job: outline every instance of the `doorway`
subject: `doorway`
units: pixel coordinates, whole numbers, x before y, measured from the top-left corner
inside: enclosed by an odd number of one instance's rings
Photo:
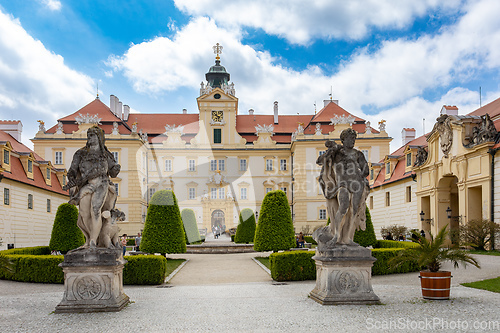
[[[224,213],[222,210],[218,209],[219,210],[215,210],[212,212],[211,221],[211,226],[213,231],[216,226],[219,228],[219,230],[223,230],[223,228],[225,225],[225,218]]]

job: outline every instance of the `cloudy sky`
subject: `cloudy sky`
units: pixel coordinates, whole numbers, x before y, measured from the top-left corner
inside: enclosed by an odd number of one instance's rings
[[[36,120],[41,119],[51,128],[60,117],[74,112],[94,99],[98,83],[101,99],[109,106],[109,95],[114,94],[138,113],[178,113],[184,108],[197,113],[196,99],[205,73],[214,62],[213,45],[219,43],[223,46],[222,63],[230,73],[235,86],[241,114],[252,108],[259,114],[272,114],[274,100],[279,102],[280,114],[311,114],[320,109],[331,92],[344,109],[375,124],[382,119],[386,120],[389,134],[394,138],[391,149],[399,148],[402,127],[415,127],[418,135],[422,134],[424,117],[426,132],[431,129],[442,105],[457,105],[461,113],[467,113],[479,107],[481,94],[482,105],[500,97],[498,78],[500,66],[500,0],[426,0],[412,1],[390,0],[274,0],[231,0],[145,0],[141,1],[103,0],[0,0],[0,119],[19,119],[24,123],[23,142],[30,146],[38,127]]]

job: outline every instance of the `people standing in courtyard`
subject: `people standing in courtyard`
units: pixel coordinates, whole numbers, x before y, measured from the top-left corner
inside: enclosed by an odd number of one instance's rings
[[[141,233],[139,232],[135,238],[135,250],[138,251],[139,251],[140,244],[141,240]]]
[[[388,232],[386,239],[387,240],[393,240],[393,238],[391,232]]]
[[[299,248],[303,248],[304,246],[305,241],[304,236],[302,232],[300,232],[298,236],[298,242],[297,240],[298,246]]]
[[[123,255],[124,257],[126,252],[127,238],[127,234],[123,234],[122,238],[121,239],[121,243],[123,250]]]

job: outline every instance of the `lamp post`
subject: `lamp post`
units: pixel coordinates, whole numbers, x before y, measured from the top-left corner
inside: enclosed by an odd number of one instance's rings
[[[451,219],[451,217],[452,211],[450,207],[449,206],[446,210],[447,215],[448,219],[452,220]]]
[[[419,213],[422,224],[424,222],[424,218],[425,214],[423,211],[423,210]]]

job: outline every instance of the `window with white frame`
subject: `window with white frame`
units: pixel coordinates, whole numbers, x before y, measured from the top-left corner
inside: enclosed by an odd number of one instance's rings
[[[319,152],[319,156],[323,155],[326,151],[324,150],[320,151]]]
[[[225,199],[225,188],[219,188],[219,199]]]
[[[156,192],[156,188],[149,188],[149,198],[151,199],[155,192]]]
[[[225,160],[221,159],[219,160],[218,161],[219,165],[219,169],[220,171],[224,171],[225,169]]]
[[[49,199],[47,199],[47,212],[51,212],[51,200]]]
[[[406,189],[406,193],[405,198],[406,196],[406,201],[407,203],[411,202],[412,197],[411,199],[412,194],[411,190],[411,186],[407,186]]]
[[[32,194],[28,194],[28,209],[33,209],[33,196]]]
[[[196,189],[194,188],[189,188],[188,192],[189,194],[189,198],[190,200],[194,200],[196,197]]]
[[[266,159],[266,171],[272,171],[273,169],[273,163],[272,159]]]
[[[372,167],[370,170],[370,180],[373,180],[374,178],[374,170]]]
[[[391,172],[390,162],[387,162],[386,165],[386,175],[389,175]]]
[[[196,170],[195,167],[195,161],[194,159],[190,159],[188,163],[189,163],[188,166],[188,171],[191,171],[192,172]]]
[[[10,162],[10,152],[8,150],[4,150],[4,162],[5,164],[9,164]]]
[[[210,170],[212,171],[216,171],[217,169],[217,160],[211,160],[210,163]]]
[[[47,180],[50,180],[51,178],[51,172],[50,168],[46,168],[46,176]]]
[[[166,187],[165,190],[172,191],[172,187]]]
[[[4,188],[4,205],[10,205],[10,189],[6,188]]]
[[[112,152],[114,159],[116,163],[119,163],[119,153],[117,152]]]
[[[319,209],[319,219],[322,220],[326,220],[327,218],[326,213],[326,209]]]
[[[61,151],[56,151],[55,154],[55,164],[58,165],[62,165],[63,163],[63,152]]]
[[[282,171],[286,171],[287,169],[287,162],[286,164],[287,160],[285,159],[281,159],[280,162],[280,170]]]
[[[406,165],[407,167],[411,166],[411,159],[412,161],[411,153],[408,153],[406,156]]]
[[[286,186],[282,186],[281,188],[280,186],[280,190],[284,192],[286,195],[287,193],[287,187]]]
[[[247,199],[247,188],[241,188],[240,191],[240,199],[245,200]]]
[[[211,188],[211,199],[217,199],[217,188]]]
[[[240,171],[246,171],[247,169],[247,160],[245,159],[240,159]]]
[[[172,171],[172,161],[171,159],[167,159],[166,161],[165,159],[165,171],[170,172]]]
[[[33,172],[33,162],[30,160],[28,160],[28,172],[31,173]]]
[[[267,194],[267,193],[272,191],[273,189],[270,187],[266,187],[265,193]]]

